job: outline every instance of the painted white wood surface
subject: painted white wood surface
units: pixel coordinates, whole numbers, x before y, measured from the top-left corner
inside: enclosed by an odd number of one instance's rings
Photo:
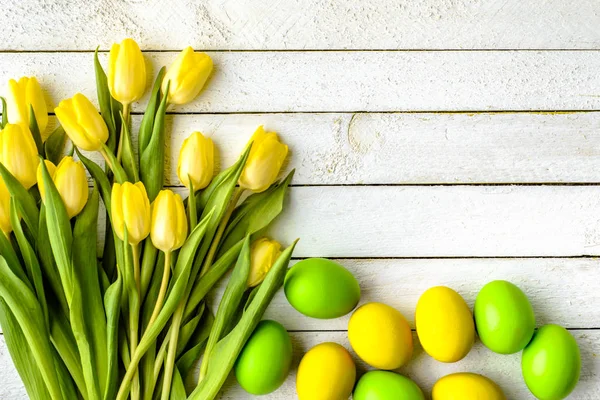
[[[573,113],[410,113],[230,114],[169,114],[166,119],[166,130],[168,135],[165,184],[169,186],[181,186],[176,173],[178,151],[184,139],[194,131],[199,131],[213,139],[218,150],[218,164],[223,168],[235,162],[254,130],[260,125],[277,132],[290,148],[291,155],[288,162],[287,170],[296,169],[293,185],[421,184],[520,183],[598,183],[600,166],[600,112],[578,112]],[[142,117],[136,114],[133,118],[133,131],[137,132]],[[103,158],[96,153],[85,153],[100,164]],[[51,132],[56,124],[56,119],[51,117],[47,132]],[[137,147],[137,135],[133,147]]]
[[[407,52],[403,51],[311,52],[209,52],[215,63],[214,75],[198,101],[171,109],[182,112],[220,112],[407,111],[536,110],[600,110],[600,51],[435,51]],[[8,78],[29,75],[36,75],[50,93],[49,104],[53,104],[78,92],[96,98],[92,53],[0,53],[0,76]],[[148,52],[149,81],[161,66],[170,64],[176,57],[176,52]],[[3,79],[0,86],[0,92],[5,92],[6,83]],[[139,111],[143,108],[136,104],[132,108]]]
[[[291,187],[284,211],[272,225],[270,235],[287,245],[297,238],[301,238],[294,252],[294,257],[352,257],[356,258],[387,257],[564,257],[600,254],[600,230],[598,224],[600,212],[600,186],[321,186]],[[183,194],[186,190],[178,186],[175,191]],[[101,227],[105,217],[100,213]]]
[[[180,185],[176,173],[178,150],[183,141],[192,131],[200,131],[212,137],[219,150],[221,166],[227,166],[232,164],[257,126],[264,125],[266,129],[277,131],[292,150],[288,169],[295,168],[294,184],[309,185],[354,184],[491,183],[541,183],[600,182],[600,112],[584,113],[535,114],[529,113],[494,113],[472,114],[465,113],[385,114],[294,114],[172,115],[167,118],[167,130],[170,135],[170,157],[166,164],[166,185]],[[141,118],[136,115],[134,129]]]
[[[197,48],[262,50],[269,49],[479,49],[569,48],[592,49],[600,46],[600,33],[597,28],[600,18],[595,0],[568,2],[561,0],[505,0],[488,1],[422,0],[414,1],[380,0],[369,2],[358,0],[289,0],[283,1],[261,0],[212,0],[193,2],[182,0],[157,1],[117,0],[82,0],[76,1],[20,0],[0,9],[0,17],[3,22],[3,39],[0,48],[14,50],[90,50],[99,45],[107,49],[115,38],[132,36],[148,49],[178,49],[191,44]]]

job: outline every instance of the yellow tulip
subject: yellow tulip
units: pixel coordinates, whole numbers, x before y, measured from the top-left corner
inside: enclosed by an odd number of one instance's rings
[[[30,105],[33,109],[35,117],[40,133],[44,132],[48,123],[48,111],[40,85],[35,77],[21,77],[18,82],[12,79],[8,82],[9,90],[6,98],[7,106],[7,115],[9,123],[17,124],[21,124],[29,127]]]
[[[87,202],[89,194],[85,170],[80,161],[75,161],[72,157],[68,156],[62,159],[58,166],[54,166],[52,162],[48,160],[44,160],[47,169],[65,205],[69,218],[72,218],[80,213]],[[45,189],[42,176],[42,168],[40,163],[37,172],[38,187],[43,201],[45,198]]]
[[[249,287],[254,287],[260,284],[265,278],[267,274],[281,254],[281,245],[276,241],[264,237],[257,240],[251,245],[251,267],[247,285]]]
[[[214,169],[214,142],[209,138],[205,137],[199,132],[194,132],[184,141],[180,150],[177,169],[177,174],[180,180],[185,186],[189,188],[189,180],[188,176],[190,177],[195,191],[207,187],[213,177]]]
[[[15,177],[27,190],[37,183],[36,174],[39,161],[37,147],[29,129],[26,126],[14,124],[7,124],[4,129],[0,132],[0,161]]]
[[[258,193],[267,189],[276,179],[284,162],[288,152],[288,146],[280,142],[275,132],[265,132],[261,125],[253,135],[250,141],[252,145],[245,167],[239,180],[240,186],[244,189],[248,189]]]
[[[138,45],[133,39],[128,38],[123,40],[120,44],[114,43],[110,50],[107,74],[108,86],[112,97],[124,104],[129,104],[140,99],[144,93],[146,85],[146,71],[144,59],[141,51]]]
[[[4,233],[8,237],[12,230],[12,226],[10,218],[10,204],[11,196],[6,185],[2,179],[0,179],[0,228]]]
[[[187,236],[188,229],[186,215],[184,205],[181,197],[170,190],[162,190],[155,199],[152,205],[151,238],[153,245],[158,249],[164,252],[170,252],[179,248],[183,245]]]
[[[150,231],[150,225],[151,211],[150,204],[145,187],[142,182],[132,183],[126,182],[122,184],[115,183],[112,188],[111,203],[112,224],[115,232],[120,239],[124,241],[124,236],[125,228],[127,231],[129,244],[136,245],[147,237]]]
[[[191,47],[186,47],[179,55],[167,71],[163,80],[161,89],[164,95],[167,85],[170,80],[168,99],[169,102],[175,104],[186,104],[193,100],[200,92],[207,80],[213,68],[213,63],[211,58],[205,53],[195,53]]]
[[[109,135],[107,126],[97,110],[94,106],[84,95],[77,93],[71,99],[63,100],[55,110],[56,116],[69,137],[78,148],[88,151],[98,151],[107,140]]]

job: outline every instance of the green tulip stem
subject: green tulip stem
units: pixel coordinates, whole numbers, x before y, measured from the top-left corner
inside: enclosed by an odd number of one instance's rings
[[[197,214],[196,203],[195,192],[191,178],[188,176],[189,185],[188,188],[189,192],[188,201],[189,224],[190,223],[189,231],[193,230],[197,224]]]
[[[130,352],[132,358],[139,342],[139,326],[140,304],[141,289],[140,268],[140,253],[139,244],[131,244],[132,251],[134,279],[135,281],[138,299],[135,303],[134,308],[130,314]],[[138,400],[140,397],[140,389],[139,374],[137,371],[132,382],[131,396],[132,400]]]
[[[165,252],[164,262],[163,275],[159,292],[152,314],[147,326],[150,328],[158,316],[161,310],[164,303],[166,292],[168,287],[171,269],[172,252],[170,251]]]
[[[213,240],[211,246],[207,255],[204,263],[200,272],[200,277],[204,276],[212,264],[214,258],[218,249],[222,236],[226,228],[230,218],[232,214],[235,209],[238,202],[244,191],[244,189],[239,186],[234,193],[227,209],[220,224]]]
[[[181,325],[185,307],[185,302],[181,302],[173,317],[171,333],[169,337],[169,343],[167,357],[165,363],[165,368],[163,385],[162,390],[161,400],[169,400],[172,383],[173,371],[174,371],[177,348],[180,330],[179,328]]]
[[[117,161],[120,162],[122,157],[122,152],[123,142],[124,132],[126,128],[126,124],[128,123],[129,117],[130,108],[128,103],[123,103],[123,123],[121,127],[121,129],[116,158],[117,156]]]

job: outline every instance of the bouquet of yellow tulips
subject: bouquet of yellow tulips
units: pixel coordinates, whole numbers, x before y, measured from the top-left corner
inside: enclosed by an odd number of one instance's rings
[[[289,150],[274,133],[258,128],[235,164],[215,175],[215,147],[212,140],[195,131],[182,143],[176,172],[185,189],[182,194],[164,188],[165,118],[169,105],[190,103],[199,95],[213,68],[210,56],[185,48],[169,68],[158,71],[138,132],[135,151],[130,118],[131,104],[143,98],[146,88],[146,68],[142,52],[134,40],[128,39],[111,47],[106,74],[96,52],[94,60],[99,110],[81,93],[61,102],[54,110],[60,125],[47,134],[48,114],[40,85],[34,77],[11,81],[3,106],[0,137],[0,282],[0,322],[8,349],[31,399],[123,400],[128,399],[215,399],[238,356],[283,281],[295,243],[283,250],[278,243],[264,236],[265,229],[280,214],[293,172],[281,181],[276,181]],[[230,269],[231,275],[215,315],[205,301],[206,295]],[[197,362],[201,358],[200,377],[194,382]],[[88,189],[88,173],[94,187]],[[104,160],[104,167],[92,160]]]

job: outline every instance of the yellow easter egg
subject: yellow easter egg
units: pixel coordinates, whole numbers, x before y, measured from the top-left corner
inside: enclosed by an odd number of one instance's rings
[[[298,368],[296,383],[296,387],[299,400],[346,400],[350,397],[355,383],[356,375],[356,368],[353,359],[347,350],[342,346],[336,343],[326,342],[315,346],[306,353],[302,359]]]
[[[432,400],[506,400],[506,397],[500,387],[495,382],[484,376],[472,373],[454,373],[446,376],[438,380],[433,388],[432,395]]]
[[[378,369],[389,370],[396,369],[404,365],[411,359],[413,350],[413,340],[410,326],[402,314],[394,308],[384,304],[375,302],[365,304],[356,310],[349,321],[348,330],[349,341],[356,354],[368,364]]]
[[[458,361],[465,357],[473,346],[475,335],[475,328],[472,313],[465,301],[456,291],[444,286],[429,288],[420,298],[417,304],[415,318],[417,334],[423,348],[430,356],[439,361],[448,363]]]

